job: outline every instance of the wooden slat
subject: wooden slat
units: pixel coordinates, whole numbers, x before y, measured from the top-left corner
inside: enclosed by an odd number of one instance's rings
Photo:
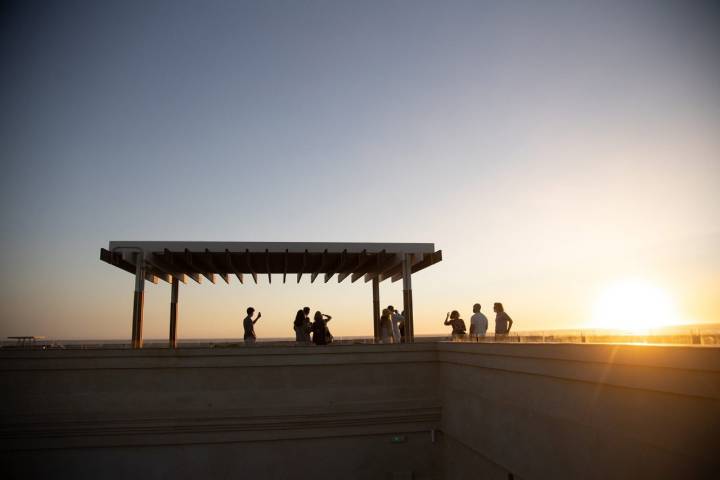
[[[258,283],[257,280],[257,274],[253,268],[252,263],[250,258],[250,254],[249,250],[246,250],[244,257],[244,259],[246,266],[252,277],[256,285]]]
[[[226,252],[226,261],[237,278],[242,285],[243,282],[243,273],[240,272],[235,265],[232,258],[232,255],[229,250],[226,249],[225,254]]]
[[[335,267],[324,275],[324,282],[327,283],[332,277],[336,272],[340,271],[345,264],[347,260],[347,250],[344,250],[341,255],[339,260]]]
[[[308,252],[309,251],[305,250],[302,257],[302,261],[301,266],[297,274],[297,283],[300,283],[301,278],[307,266],[307,260]]]

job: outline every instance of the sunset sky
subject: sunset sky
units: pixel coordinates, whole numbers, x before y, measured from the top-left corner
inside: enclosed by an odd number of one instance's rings
[[[634,326],[653,326],[644,311],[667,323],[720,322],[720,7],[710,2],[556,2],[404,1],[382,2],[239,1],[5,2],[0,7],[0,155],[2,161],[0,335],[40,335],[52,338],[130,338],[133,277],[98,260],[110,240],[430,242],[443,251],[443,261],[413,277],[416,334],[447,332],[444,313],[457,308],[468,322],[473,302],[479,302],[492,321],[492,302],[503,301],[518,330]],[[244,309],[251,304],[264,315],[256,329],[259,337],[291,336],[294,311],[305,305],[331,314],[334,335],[372,335],[371,286],[362,282],[285,284],[261,278],[259,284],[180,285],[179,338],[241,338]],[[146,286],[145,338],[167,337],[169,285]],[[381,284],[381,304],[402,305],[401,282]]]

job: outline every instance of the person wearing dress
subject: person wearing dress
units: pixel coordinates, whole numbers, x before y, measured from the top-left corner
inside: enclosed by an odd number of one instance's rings
[[[380,319],[380,343],[391,343],[392,334],[391,315],[392,315],[389,309],[385,308],[387,309],[383,309]]]
[[[404,321],[403,316],[392,306],[388,306],[388,311],[390,312],[392,333],[393,339],[393,343],[401,343],[401,337],[400,326]]]

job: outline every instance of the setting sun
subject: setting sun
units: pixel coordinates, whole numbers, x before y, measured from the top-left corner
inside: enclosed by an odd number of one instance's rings
[[[635,331],[661,327],[680,323],[675,302],[671,295],[663,289],[642,280],[630,279],[612,284],[600,292],[594,305],[592,317],[592,327],[597,328],[603,328],[627,330]]]

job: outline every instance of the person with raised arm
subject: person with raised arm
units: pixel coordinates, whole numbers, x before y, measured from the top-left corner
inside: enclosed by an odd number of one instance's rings
[[[244,333],[244,340],[246,344],[254,344],[256,341],[256,337],[254,329],[254,325],[261,317],[261,312],[259,312],[253,321],[252,316],[255,310],[253,307],[248,307],[246,311],[247,311],[247,315],[243,321]]]
[[[333,338],[326,324],[333,318],[329,315],[323,314],[319,311],[316,311],[314,315],[314,321],[312,325],[312,342],[316,345],[326,345],[332,342]]]
[[[464,321],[460,317],[458,310],[453,310],[452,313],[448,312],[444,321],[444,325],[452,325],[452,337],[454,341],[458,341],[465,338],[466,331],[466,327]]]

